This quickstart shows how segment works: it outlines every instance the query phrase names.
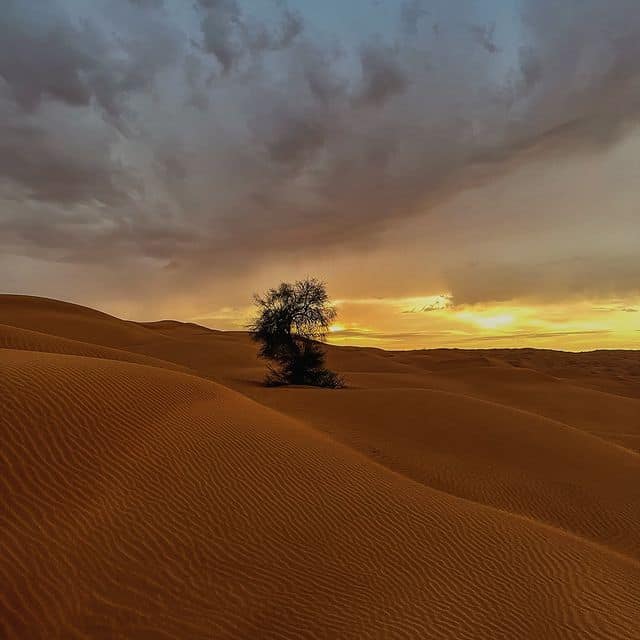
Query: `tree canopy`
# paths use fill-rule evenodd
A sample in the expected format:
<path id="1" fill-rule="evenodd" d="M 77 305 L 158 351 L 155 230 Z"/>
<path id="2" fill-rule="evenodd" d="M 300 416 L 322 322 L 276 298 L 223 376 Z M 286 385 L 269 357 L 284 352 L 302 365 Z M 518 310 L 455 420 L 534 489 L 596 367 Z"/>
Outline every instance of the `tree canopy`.
<path id="1" fill-rule="evenodd" d="M 331 324 L 337 316 L 336 310 L 330 303 L 325 284 L 313 277 L 292 283 L 282 283 L 276 288 L 272 288 L 263 295 L 254 296 L 257 313 L 249 327 L 253 339 L 260 344 L 259 357 L 269 361 L 269 371 L 266 382 L 271 385 L 296 384 L 331 387 L 340 387 L 345 385 L 340 377 L 324 367 L 325 353 L 319 342 L 324 340 Z"/>

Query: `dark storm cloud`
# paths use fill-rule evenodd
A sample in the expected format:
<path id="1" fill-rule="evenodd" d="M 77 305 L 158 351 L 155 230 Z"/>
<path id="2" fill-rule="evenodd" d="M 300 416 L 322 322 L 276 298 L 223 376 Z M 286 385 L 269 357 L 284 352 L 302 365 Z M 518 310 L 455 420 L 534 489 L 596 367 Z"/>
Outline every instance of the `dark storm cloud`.
<path id="1" fill-rule="evenodd" d="M 539 121 L 547 125 L 546 131 L 540 131 L 540 135 L 565 127 L 578 142 L 586 141 L 595 144 L 607 144 L 631 120 L 637 120 L 640 110 L 640 14 L 635 0 L 618 0 L 605 4 L 597 0 L 571 1 L 558 4 L 552 0 L 530 1 L 524 4 L 523 21 L 528 40 L 521 48 L 521 71 L 524 81 L 523 100 L 533 117 L 531 123 L 522 127 L 522 133 L 531 135 Z"/>
<path id="2" fill-rule="evenodd" d="M 499 49 L 495 42 L 495 23 L 490 25 L 473 25 L 469 28 L 472 35 L 481 46 L 488 52 L 492 54 L 498 53 Z"/>
<path id="3" fill-rule="evenodd" d="M 420 20 L 430 15 L 427 6 L 427 0 L 406 0 L 401 6 L 400 10 L 401 24 L 406 34 L 415 36 L 417 34 Z"/>
<path id="4" fill-rule="evenodd" d="M 389 98 L 404 91 L 408 83 L 407 77 L 396 59 L 396 54 L 391 48 L 377 43 L 372 43 L 364 46 L 360 52 L 360 58 L 362 74 L 362 87 L 360 91 L 359 99 L 366 104 L 381 105 Z"/>
<path id="5" fill-rule="evenodd" d="M 88 104 L 94 92 L 91 86 L 89 77 L 96 71 L 100 60 L 100 41 L 87 29 L 75 29 L 63 14 L 52 11 L 41 17 L 33 15 L 33 9 L 18 0 L 9 0 L 8 5 L 3 8 L 3 15 L 0 24 L 0 75 L 18 103 L 25 109 L 34 109 L 44 97 L 50 97 L 75 106 Z"/>
<path id="6" fill-rule="evenodd" d="M 284 117 L 279 125 L 276 125 L 273 131 L 273 139 L 266 145 L 270 156 L 276 163 L 292 163 L 299 164 L 304 162 L 305 156 L 312 153 L 324 143 L 326 136 L 326 126 L 322 119 L 311 114 L 302 114 Z"/>
<path id="7" fill-rule="evenodd" d="M 610 256 L 592 256 L 559 260 L 543 263 L 528 262 L 478 263 L 466 264 L 451 270 L 445 275 L 451 290 L 453 304 L 458 305 L 485 302 L 502 302 L 525 296 L 541 300 L 563 300 L 570 296 L 577 298 L 586 297 L 615 298 L 627 294 L 640 295 L 640 262 L 635 254 Z"/>
<path id="8" fill-rule="evenodd" d="M 156 8 L 164 6 L 164 0 L 129 0 L 130 3 L 136 5 L 143 7 L 152 7 Z"/>
<path id="9" fill-rule="evenodd" d="M 89 21 L 74 23 L 60 5 L 54 1 L 42 7 L 36 7 L 23 0 L 7 0 L 0 23 L 0 76 L 18 104 L 25 109 L 33 110 L 45 99 L 55 99 L 74 107 L 88 106 L 93 102 L 114 117 L 119 117 L 122 106 L 121 102 L 130 92 L 148 88 L 156 71 L 172 61 L 175 46 L 165 29 L 159 30 L 150 24 L 147 31 L 129 38 L 127 33 L 118 34 L 117 38 L 111 39 L 100 29 Z"/>
<path id="10" fill-rule="evenodd" d="M 206 14 L 202 21 L 202 29 L 205 49 L 216 57 L 225 72 L 230 70 L 235 60 L 243 54 L 242 42 L 238 42 L 240 26 L 240 8 L 234 0 L 199 0 L 202 7 L 206 10 Z"/>
<path id="11" fill-rule="evenodd" d="M 39 200 L 64 204 L 87 202 L 115 204 L 123 201 L 133 179 L 111 154 L 112 145 L 128 126 L 129 110 L 127 100 L 134 93 L 148 90 L 156 73 L 173 60 L 176 46 L 167 27 L 149 21 L 143 16 L 146 31 L 132 38 L 124 30 L 114 38 L 88 20 L 73 22 L 61 3 L 51 2 L 38 8 L 19 0 L 9 0 L 3 10 L 0 31 L 0 184 L 9 182 L 18 188 L 19 193 Z"/>
<path id="12" fill-rule="evenodd" d="M 246 55 L 257 55 L 266 51 L 276 51 L 288 48 L 303 29 L 303 23 L 300 16 L 285 7 L 278 17 L 278 25 L 272 30 L 262 23 L 246 15 L 237 0 L 197 0 L 204 13 L 201 25 L 205 50 L 214 55 L 226 74 Z"/>
<path id="13" fill-rule="evenodd" d="M 69 204 L 81 202 L 97 202 L 115 204 L 124 197 L 123 187 L 129 181 L 118 164 L 96 153 L 95 145 L 103 144 L 107 148 L 111 141 L 109 135 L 100 134 L 98 124 L 96 130 L 81 132 L 87 137 L 79 144 L 57 131 L 53 131 L 36 120 L 22 117 L 9 105 L 0 101 L 0 117 L 2 121 L 0 128 L 0 184 L 8 181 L 26 189 L 26 196 L 46 202 Z M 71 131 L 67 125 L 67 135 L 72 136 L 79 134 L 77 122 Z M 44 230 L 48 227 L 46 221 L 42 221 Z"/>
<path id="14" fill-rule="evenodd" d="M 79 14 L 82 4 L 61 0 L 37 4 L 24 0 L 8 0 L 0 26 L 0 186 L 15 212 L 23 200 L 34 199 L 51 206 L 38 222 L 17 226 L 18 214 L 1 213 L 3 236 L 36 255 L 48 235 L 63 245 L 67 236 L 67 256 L 87 255 L 83 248 L 100 241 L 100 256 L 135 254 L 167 261 L 181 268 L 228 268 L 230 254 L 236 262 L 250 262 L 278 252 L 316 250 L 339 245 L 365 246 L 372 235 L 398 221 L 424 211 L 465 186 L 484 183 L 542 147 L 555 153 L 601 149 L 618 138 L 640 113 L 640 15 L 636 0 L 524 0 L 522 16 L 514 11 L 511 29 L 521 40 L 513 46 L 487 2 L 482 12 L 473 0 L 392 3 L 398 14 L 392 31 L 345 42 L 320 35 L 284 2 L 274 3 L 268 16 L 258 15 L 253 4 L 239 0 L 198 0 L 192 3 L 125 0 L 93 3 Z M 494 293 L 482 279 L 471 276 L 472 286 L 453 276 L 455 297 L 464 300 L 515 295 L 537 289 L 536 279 L 516 269 Z M 93 206 L 97 222 L 63 234 L 74 206 Z M 633 286 L 625 268 L 616 272 L 621 287 Z M 575 285 L 589 289 L 589 278 L 580 276 Z"/>

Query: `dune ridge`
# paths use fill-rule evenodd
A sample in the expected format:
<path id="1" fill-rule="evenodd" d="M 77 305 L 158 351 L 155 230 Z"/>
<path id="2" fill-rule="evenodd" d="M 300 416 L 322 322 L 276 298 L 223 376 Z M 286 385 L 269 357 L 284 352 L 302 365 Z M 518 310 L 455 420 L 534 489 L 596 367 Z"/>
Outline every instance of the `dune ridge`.
<path id="1" fill-rule="evenodd" d="M 504 638 L 637 638 L 640 630 L 640 458 L 633 445 L 640 431 L 640 399 L 634 395 L 633 354 L 625 354 L 620 395 L 605 380 L 599 389 L 543 371 L 516 367 L 497 353 L 482 361 L 483 377 L 459 352 L 443 363 L 444 354 L 402 353 L 330 348 L 332 365 L 348 376 L 351 388 L 338 392 L 313 389 L 265 389 L 257 383 L 263 371 L 246 336 L 169 322 L 135 324 L 62 302 L 0 295 L 0 376 L 3 504 L 0 564 L 2 637 L 287 638 L 291 637 Z M 613 419 L 606 426 L 588 419 L 585 403 L 599 407 L 604 402 Z M 569 393 L 567 404 L 540 401 L 542 388 L 556 394 Z"/>
<path id="2" fill-rule="evenodd" d="M 187 367 L 181 366 L 168 361 L 139 354 L 130 351 L 97 345 L 67 338 L 63 338 L 36 331 L 0 324 L 0 348 L 18 350 L 39 351 L 39 352 L 81 356 L 93 358 L 107 359 L 141 364 L 180 371 L 188 371 Z"/>

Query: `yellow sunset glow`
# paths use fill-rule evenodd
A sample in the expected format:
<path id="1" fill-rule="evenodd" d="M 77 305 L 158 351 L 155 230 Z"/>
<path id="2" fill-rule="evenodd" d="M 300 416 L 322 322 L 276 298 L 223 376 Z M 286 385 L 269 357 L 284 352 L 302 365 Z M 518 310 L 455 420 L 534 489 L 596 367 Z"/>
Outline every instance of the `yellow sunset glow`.
<path id="1" fill-rule="evenodd" d="M 422 297 L 379 299 L 341 300 L 338 306 L 341 323 L 332 326 L 328 340 L 332 343 L 358 346 L 371 345 L 391 349 L 409 349 L 449 347 L 468 348 L 507 348 L 532 347 L 581 351 L 602 348 L 640 348 L 640 299 L 575 301 L 550 303 L 512 302 L 457 307 L 447 302 L 440 304 L 434 301 L 447 301 L 446 296 L 426 296 Z"/>
<path id="2" fill-rule="evenodd" d="M 528 347 L 577 351 L 611 348 L 629 349 L 640 348 L 640 298 L 597 300 L 581 300 L 549 303 L 522 301 L 476 305 L 455 305 L 447 294 L 404 297 L 340 299 L 336 301 L 339 321 L 330 326 L 327 340 L 335 345 L 376 346 L 387 349 L 452 348 L 513 348 Z M 230 309 L 213 309 L 206 315 L 190 316 L 190 321 L 214 328 L 244 331 L 253 312 L 252 306 Z"/>
<path id="3" fill-rule="evenodd" d="M 495 329 L 512 324 L 516 318 L 513 314 L 507 313 L 502 314 L 485 316 L 471 312 L 464 312 L 459 314 L 459 317 L 464 320 L 468 320 L 480 327 L 486 329 Z"/>

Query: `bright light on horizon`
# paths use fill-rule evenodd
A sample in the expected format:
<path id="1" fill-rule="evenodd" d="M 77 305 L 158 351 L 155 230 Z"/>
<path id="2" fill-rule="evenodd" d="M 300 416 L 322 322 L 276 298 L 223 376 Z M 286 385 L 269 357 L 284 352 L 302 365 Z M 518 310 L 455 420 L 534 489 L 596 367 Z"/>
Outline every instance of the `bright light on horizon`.
<path id="1" fill-rule="evenodd" d="M 574 351 L 581 351 L 607 348 L 640 349 L 640 299 L 586 300 L 561 301 L 546 303 L 521 300 L 479 305 L 443 306 L 443 298 L 434 296 L 404 298 L 341 300 L 339 322 L 330 328 L 328 341 L 338 344 L 358 346 L 376 346 L 389 349 L 454 348 L 545 348 Z"/>
<path id="2" fill-rule="evenodd" d="M 492 315 L 487 317 L 481 316 L 477 316 L 472 313 L 463 313 L 458 315 L 463 318 L 468 318 L 471 322 L 484 329 L 498 329 L 514 323 L 515 317 L 513 314 L 506 314 Z"/>

